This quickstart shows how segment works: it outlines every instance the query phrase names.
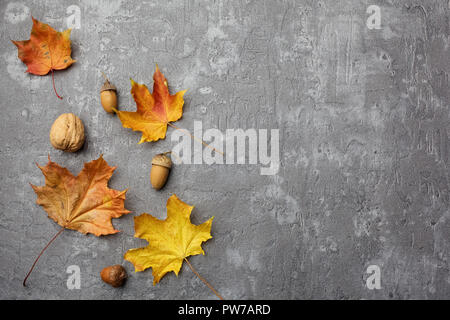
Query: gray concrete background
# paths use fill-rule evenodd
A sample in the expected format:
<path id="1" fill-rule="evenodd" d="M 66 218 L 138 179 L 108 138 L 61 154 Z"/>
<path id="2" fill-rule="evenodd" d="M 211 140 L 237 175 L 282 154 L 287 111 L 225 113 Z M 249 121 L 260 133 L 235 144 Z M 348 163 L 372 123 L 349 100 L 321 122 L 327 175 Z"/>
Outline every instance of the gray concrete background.
<path id="1" fill-rule="evenodd" d="M 449 122 L 450 25 L 448 0 L 292 1 L 105 1 L 47 0 L 43 1 L 0 1 L 1 123 L 0 297 L 33 299 L 212 299 L 216 298 L 185 264 L 178 278 L 171 272 L 153 287 L 151 270 L 135 274 L 132 265 L 122 259 L 125 250 L 145 245 L 145 241 L 133 238 L 133 216 L 146 212 L 164 219 L 166 199 L 173 193 L 194 206 L 193 221 L 198 224 L 214 214 L 213 239 L 203 245 L 207 255 L 190 257 L 191 264 L 226 298 L 345 299 L 450 299 Z M 104 71 L 119 89 L 121 110 L 136 110 L 130 95 L 129 77 L 151 86 L 156 61 L 168 79 L 172 92 L 187 89 L 184 116 L 176 125 L 192 130 L 195 119 L 203 122 L 203 128 L 279 128 L 281 169 L 276 176 L 261 176 L 257 165 L 216 166 L 198 165 L 176 165 L 165 189 L 156 193 L 149 184 L 150 161 L 154 154 L 169 150 L 173 144 L 169 139 L 137 146 L 140 134 L 122 127 L 117 117 L 105 113 L 99 103 L 99 89 L 103 82 L 100 71 Z M 21 283 L 33 260 L 59 228 L 35 202 L 36 197 L 28 182 L 42 186 L 44 178 L 34 163 L 45 164 L 48 155 L 77 175 L 85 162 L 95 159 L 102 153 L 110 165 L 119 166 L 109 184 L 114 189 L 129 188 L 125 207 L 134 212 L 113 222 L 122 233 L 99 238 L 65 230 L 41 258 L 25 289 Z M 31 15 L 61 31 L 66 28 L 66 9 L 74 3 L 81 8 L 81 28 L 72 31 L 73 67 L 55 73 L 56 87 L 65 100 L 59 101 L 53 93 L 50 76 L 40 77 L 23 73 L 27 67 L 17 58 L 17 48 L 9 41 L 29 39 Z M 84 121 L 88 140 L 81 151 L 72 155 L 52 149 L 48 137 L 50 126 L 59 114 L 72 111 Z M 131 276 L 124 288 L 114 289 L 100 281 L 99 270 L 110 264 L 123 264 Z M 370 290 L 365 286 L 367 266 L 374 264 L 381 268 L 381 290 Z M 381 30 L 368 30 L 366 8 L 372 4 L 381 6 Z M 81 290 L 68 290 L 66 268 L 71 265 L 81 266 Z"/>

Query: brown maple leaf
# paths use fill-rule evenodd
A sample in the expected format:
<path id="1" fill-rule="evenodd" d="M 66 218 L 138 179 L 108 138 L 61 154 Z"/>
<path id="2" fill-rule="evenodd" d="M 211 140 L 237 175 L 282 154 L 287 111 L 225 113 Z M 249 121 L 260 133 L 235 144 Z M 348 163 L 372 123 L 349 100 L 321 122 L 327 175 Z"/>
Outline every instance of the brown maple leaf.
<path id="1" fill-rule="evenodd" d="M 78 231 L 84 234 L 91 233 L 97 236 L 117 233 L 111 222 L 111 218 L 118 218 L 130 212 L 124 208 L 125 195 L 127 190 L 121 191 L 108 188 L 107 184 L 116 167 L 110 167 L 101 155 L 98 159 L 85 164 L 83 170 L 75 177 L 69 170 L 50 160 L 46 166 L 42 167 L 38 165 L 45 177 L 45 186 L 31 186 L 37 195 L 36 203 L 43 207 L 50 218 L 63 227 L 51 240 L 38 257 L 24 281 L 24 285 L 40 256 L 55 238 L 65 229 L 70 229 Z"/>
<path id="2" fill-rule="evenodd" d="M 11 41 L 18 47 L 18 56 L 28 67 L 26 72 L 38 75 L 45 75 L 51 72 L 54 91 L 58 98 L 62 99 L 56 91 L 53 71 L 65 69 L 75 62 L 71 57 L 71 43 L 70 38 L 71 28 L 62 32 L 58 32 L 48 25 L 37 20 L 32 17 L 33 25 L 29 40 L 21 41 Z"/>

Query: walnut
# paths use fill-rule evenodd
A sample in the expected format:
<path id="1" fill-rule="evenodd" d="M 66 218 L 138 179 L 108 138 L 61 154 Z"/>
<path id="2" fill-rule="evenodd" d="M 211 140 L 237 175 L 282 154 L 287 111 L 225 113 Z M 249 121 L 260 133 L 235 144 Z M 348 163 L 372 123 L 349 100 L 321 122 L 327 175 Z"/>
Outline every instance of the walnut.
<path id="1" fill-rule="evenodd" d="M 69 152 L 75 152 L 81 148 L 85 140 L 84 127 L 82 121 L 75 115 L 71 113 L 66 113 L 61 115 L 56 119 L 51 128 L 50 133 L 50 142 L 54 148 Z"/>

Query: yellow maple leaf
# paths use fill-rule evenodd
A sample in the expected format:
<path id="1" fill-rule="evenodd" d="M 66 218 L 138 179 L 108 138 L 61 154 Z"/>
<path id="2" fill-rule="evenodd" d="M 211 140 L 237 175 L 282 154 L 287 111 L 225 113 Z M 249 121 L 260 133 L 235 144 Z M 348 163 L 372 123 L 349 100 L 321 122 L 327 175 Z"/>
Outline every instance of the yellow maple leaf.
<path id="1" fill-rule="evenodd" d="M 144 248 L 131 249 L 126 252 L 124 258 L 132 263 L 135 267 L 136 272 L 143 271 L 151 266 L 154 279 L 153 284 L 157 284 L 165 274 L 171 271 L 178 275 L 183 262 L 188 256 L 204 254 L 201 244 L 212 237 L 210 233 L 213 217 L 200 225 L 193 225 L 190 221 L 190 216 L 194 207 L 187 204 L 180 200 L 176 195 L 172 195 L 167 202 L 167 218 L 164 220 L 160 220 L 146 213 L 134 218 L 135 226 L 135 237 L 145 239 L 150 243 Z"/>

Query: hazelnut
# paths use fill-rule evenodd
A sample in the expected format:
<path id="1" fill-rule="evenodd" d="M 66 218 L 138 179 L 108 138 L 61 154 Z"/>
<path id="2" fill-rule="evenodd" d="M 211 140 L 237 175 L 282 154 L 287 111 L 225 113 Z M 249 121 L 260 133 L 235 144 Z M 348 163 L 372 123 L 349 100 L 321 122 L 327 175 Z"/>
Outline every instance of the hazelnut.
<path id="1" fill-rule="evenodd" d="M 172 162 L 170 158 L 164 154 L 159 154 L 152 158 L 152 165 L 150 177 L 151 183 L 153 188 L 157 190 L 161 189 L 165 184 L 167 180 L 172 164 Z"/>
<path id="2" fill-rule="evenodd" d="M 101 103 L 105 111 L 109 113 L 115 113 L 114 109 L 117 109 L 117 96 L 116 92 L 117 90 L 115 86 L 110 83 L 108 79 L 107 78 L 100 90 L 100 97 Z"/>
<path id="3" fill-rule="evenodd" d="M 109 284 L 114 287 L 119 287 L 123 285 L 127 277 L 127 274 L 125 269 L 120 265 L 112 265 L 114 266 L 109 266 L 104 268 L 101 272 L 100 274 L 103 281 Z"/>
<path id="4" fill-rule="evenodd" d="M 77 116 L 72 113 L 66 113 L 61 115 L 56 119 L 51 128 L 50 133 L 50 141 L 53 147 L 57 149 L 70 152 L 75 152 L 81 148 L 85 140 L 84 127 L 82 121 Z"/>

